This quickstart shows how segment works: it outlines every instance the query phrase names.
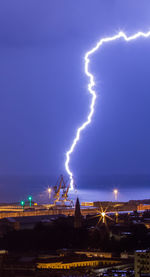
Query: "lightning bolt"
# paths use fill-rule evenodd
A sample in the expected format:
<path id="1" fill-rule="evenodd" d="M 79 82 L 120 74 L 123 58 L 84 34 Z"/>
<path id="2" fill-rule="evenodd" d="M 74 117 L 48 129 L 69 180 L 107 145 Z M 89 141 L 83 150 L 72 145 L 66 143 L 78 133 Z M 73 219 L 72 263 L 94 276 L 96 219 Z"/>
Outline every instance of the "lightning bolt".
<path id="1" fill-rule="evenodd" d="M 70 156 L 74 150 L 76 145 L 80 138 L 81 132 L 90 124 L 94 113 L 94 109 L 96 100 L 96 93 L 94 89 L 95 83 L 93 74 L 89 71 L 90 57 L 93 54 L 104 44 L 109 42 L 117 40 L 121 38 L 128 42 L 136 39 L 140 37 L 144 37 L 145 38 L 150 37 L 150 31 L 146 32 L 147 33 L 141 32 L 142 31 L 136 33 L 131 36 L 127 36 L 124 32 L 120 31 L 119 33 L 115 35 L 110 37 L 106 37 L 101 39 L 97 42 L 96 46 L 94 47 L 85 54 L 84 58 L 85 62 L 85 66 L 84 67 L 85 73 L 89 79 L 88 88 L 88 90 L 92 97 L 91 99 L 91 103 L 89 108 L 89 112 L 85 121 L 81 126 L 77 129 L 75 137 L 72 144 L 70 148 L 66 153 L 66 156 L 65 167 L 70 179 L 70 187 L 71 191 L 74 187 L 73 186 L 74 181 L 73 178 L 73 174 L 71 170 L 70 169 L 69 163 L 70 161 Z"/>

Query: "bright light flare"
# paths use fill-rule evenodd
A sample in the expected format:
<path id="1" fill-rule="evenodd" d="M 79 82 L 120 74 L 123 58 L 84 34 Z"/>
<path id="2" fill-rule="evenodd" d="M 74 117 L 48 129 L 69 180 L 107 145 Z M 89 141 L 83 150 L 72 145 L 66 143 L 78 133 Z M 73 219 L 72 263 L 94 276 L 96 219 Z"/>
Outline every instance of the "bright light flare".
<path id="1" fill-rule="evenodd" d="M 131 41 L 136 39 L 140 37 L 144 37 L 145 38 L 150 37 L 150 31 L 149 31 L 145 33 L 140 31 L 130 36 L 128 36 L 122 31 L 119 32 L 119 33 L 115 35 L 110 37 L 106 37 L 99 40 L 95 47 L 94 47 L 86 53 L 84 58 L 85 62 L 85 68 L 84 66 L 85 73 L 89 79 L 88 88 L 88 90 L 92 97 L 91 99 L 91 103 L 89 108 L 89 112 L 85 121 L 77 130 L 76 133 L 76 135 L 70 148 L 66 153 L 66 156 L 65 167 L 70 179 L 70 189 L 71 189 L 75 188 L 73 186 L 74 181 L 73 178 L 73 173 L 70 169 L 70 165 L 69 164 L 70 160 L 70 156 L 74 150 L 77 143 L 79 141 L 81 132 L 90 124 L 93 116 L 95 106 L 96 98 L 96 93 L 94 89 L 95 84 L 94 75 L 89 71 L 90 57 L 93 54 L 104 44 L 109 42 L 117 40 L 121 38 L 122 38 L 126 41 Z"/>
<path id="2" fill-rule="evenodd" d="M 99 219 L 97 225 L 102 221 L 102 223 L 105 223 L 107 225 L 106 219 L 112 220 L 113 222 L 113 219 L 109 216 L 107 210 L 106 212 L 107 207 L 104 211 L 102 207 L 99 208 L 101 209 L 97 211 L 97 215 L 92 217 L 98 217 Z"/>
<path id="3" fill-rule="evenodd" d="M 102 217 L 105 217 L 106 213 L 105 215 L 105 212 L 103 212 L 101 213 Z"/>

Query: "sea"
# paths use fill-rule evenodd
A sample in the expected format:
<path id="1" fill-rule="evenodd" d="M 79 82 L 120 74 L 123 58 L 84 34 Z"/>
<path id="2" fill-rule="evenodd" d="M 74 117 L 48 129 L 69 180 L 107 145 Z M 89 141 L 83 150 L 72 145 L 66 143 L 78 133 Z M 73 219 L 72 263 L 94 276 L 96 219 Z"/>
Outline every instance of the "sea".
<path id="1" fill-rule="evenodd" d="M 86 181 L 80 182 L 76 185 L 76 187 L 73 191 L 69 191 L 69 198 L 75 201 L 78 196 L 81 203 L 82 202 L 105 201 L 115 201 L 114 189 L 118 190 L 117 200 L 122 201 L 137 200 L 150 199 L 150 175 L 114 175 L 112 176 L 98 176 L 92 179 L 92 177 L 87 179 Z M 56 180 L 55 176 L 51 177 L 52 176 L 0 176 L 0 203 L 12 203 L 22 201 L 22 200 L 27 201 L 28 196 L 32 196 L 33 200 L 38 203 L 47 203 L 53 200 L 49 198 L 48 187 L 52 187 L 56 184 Z"/>

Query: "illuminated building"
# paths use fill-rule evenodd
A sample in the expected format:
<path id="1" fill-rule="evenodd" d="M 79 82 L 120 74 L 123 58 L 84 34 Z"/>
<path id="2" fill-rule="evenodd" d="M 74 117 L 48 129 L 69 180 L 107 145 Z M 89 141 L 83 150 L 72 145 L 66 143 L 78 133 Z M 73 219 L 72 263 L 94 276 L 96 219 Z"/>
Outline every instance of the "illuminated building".
<path id="1" fill-rule="evenodd" d="M 139 204 L 137 207 L 138 212 L 139 211 L 150 210 L 150 205 L 148 204 Z"/>
<path id="2" fill-rule="evenodd" d="M 150 250 L 137 250 L 135 253 L 135 262 L 134 266 L 135 272 L 135 277 L 146 276 L 146 274 L 150 274 Z"/>
<path id="3" fill-rule="evenodd" d="M 37 264 L 37 268 L 42 269 L 68 269 L 82 267 L 96 267 L 100 265 L 103 266 L 114 265 L 119 264 L 122 262 L 119 260 L 82 260 L 84 261 L 80 261 L 64 262 L 60 261 L 60 262 L 41 263 L 39 263 Z"/>
<path id="4" fill-rule="evenodd" d="M 105 252 L 91 251 L 76 251 L 75 254 L 81 255 L 85 255 L 89 258 L 102 258 L 111 259 L 112 257 L 112 253 L 110 252 Z"/>
<path id="5" fill-rule="evenodd" d="M 93 207 L 94 206 L 94 202 L 81 202 L 81 206 Z"/>

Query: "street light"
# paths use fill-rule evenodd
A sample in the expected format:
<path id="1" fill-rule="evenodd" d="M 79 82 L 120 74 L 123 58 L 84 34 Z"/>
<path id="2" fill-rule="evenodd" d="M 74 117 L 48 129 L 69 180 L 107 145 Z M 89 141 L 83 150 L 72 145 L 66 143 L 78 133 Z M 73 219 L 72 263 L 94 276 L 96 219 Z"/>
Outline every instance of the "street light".
<path id="1" fill-rule="evenodd" d="M 32 204 L 32 196 L 29 196 L 28 198 L 29 204 L 30 208 Z"/>
<path id="2" fill-rule="evenodd" d="M 50 200 L 51 194 L 51 188 L 48 188 L 48 192 L 49 198 Z"/>
<path id="3" fill-rule="evenodd" d="M 115 201 L 117 201 L 118 197 L 118 191 L 119 190 L 115 189 L 114 189 L 113 193 L 114 191 Z"/>
<path id="4" fill-rule="evenodd" d="M 21 201 L 20 203 L 21 205 L 23 210 L 24 210 L 25 202 L 26 201 Z"/>
<path id="5" fill-rule="evenodd" d="M 118 214 L 119 216 L 118 212 L 115 213 L 116 219 L 116 223 L 118 223 Z"/>
<path id="6" fill-rule="evenodd" d="M 102 222 L 105 223 L 105 214 L 106 216 L 105 212 L 102 212 L 101 214 L 102 218 Z"/>

